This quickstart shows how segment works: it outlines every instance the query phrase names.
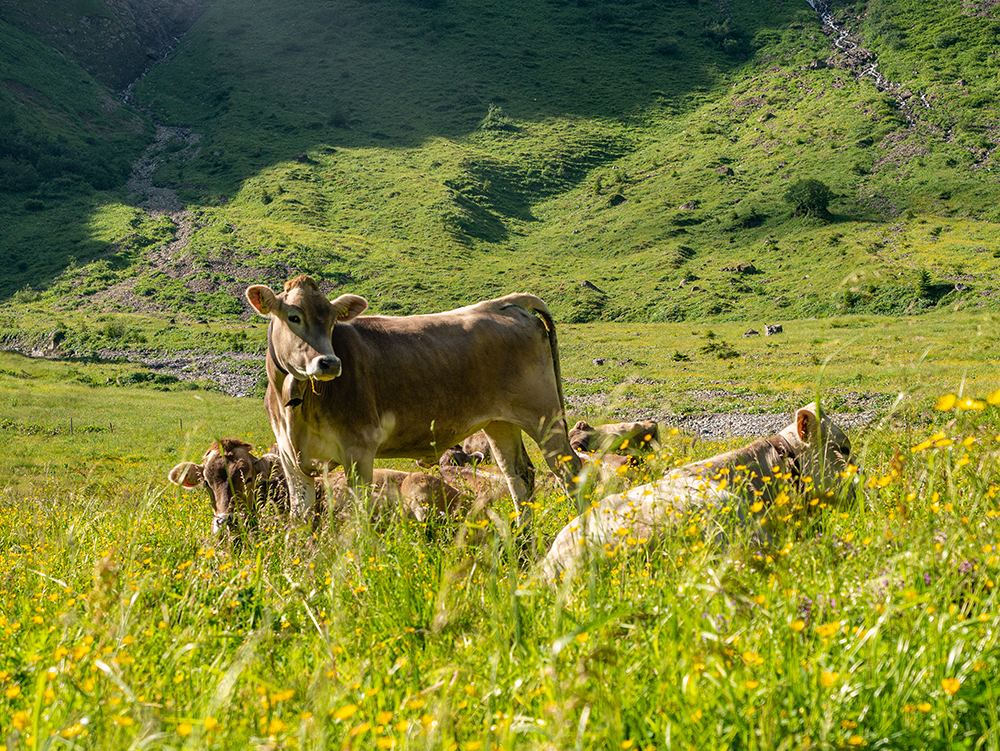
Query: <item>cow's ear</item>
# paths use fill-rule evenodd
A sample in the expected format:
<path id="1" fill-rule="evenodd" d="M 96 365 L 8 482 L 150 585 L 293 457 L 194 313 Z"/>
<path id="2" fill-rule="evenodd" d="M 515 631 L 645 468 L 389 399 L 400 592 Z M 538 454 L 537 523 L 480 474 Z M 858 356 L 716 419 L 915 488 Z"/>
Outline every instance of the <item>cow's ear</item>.
<path id="1" fill-rule="evenodd" d="M 265 285 L 252 285 L 246 291 L 246 297 L 250 304 L 258 314 L 265 317 L 276 310 L 278 306 L 277 297 L 270 288 Z"/>
<path id="2" fill-rule="evenodd" d="M 168 480 L 172 483 L 187 488 L 192 488 L 197 487 L 204 482 L 203 475 L 202 466 L 191 462 L 181 462 L 168 472 Z"/>
<path id="3" fill-rule="evenodd" d="M 368 307 L 368 303 L 366 299 L 357 295 L 349 294 L 344 294 L 332 301 L 331 304 L 334 308 L 336 315 L 338 321 L 349 321 L 355 318 L 363 312 Z"/>
<path id="4" fill-rule="evenodd" d="M 795 419 L 796 431 L 800 439 L 804 442 L 809 443 L 818 436 L 819 430 L 819 423 L 818 410 L 814 402 L 796 411 Z"/>

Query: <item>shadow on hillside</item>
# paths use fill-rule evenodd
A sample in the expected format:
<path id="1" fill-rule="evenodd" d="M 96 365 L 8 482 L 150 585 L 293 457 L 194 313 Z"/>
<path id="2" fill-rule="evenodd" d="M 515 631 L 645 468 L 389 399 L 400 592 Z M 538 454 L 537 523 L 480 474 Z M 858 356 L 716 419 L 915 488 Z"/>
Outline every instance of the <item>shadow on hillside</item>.
<path id="1" fill-rule="evenodd" d="M 622 118 L 656 106 L 678 111 L 691 105 L 690 96 L 709 90 L 720 72 L 741 64 L 753 53 L 753 37 L 763 26 L 776 27 L 814 15 L 806 4 L 797 9 L 741 10 L 744 20 L 735 23 L 714 5 L 693 0 L 654 3 L 631 0 L 540 0 L 534 3 L 510 3 L 499 0 L 359 0 L 320 5 L 308 0 L 274 3 L 236 0 L 212 7 L 192 29 L 171 61 L 156 68 L 135 89 L 136 101 L 163 122 L 188 125 L 205 136 L 200 157 L 180 170 L 160 172 L 159 178 L 177 187 L 231 195 L 251 175 L 321 144 L 348 147 L 416 147 L 431 137 L 461 138 L 476 130 L 494 105 L 519 122 L 555 117 Z"/>
<path id="2" fill-rule="evenodd" d="M 755 35 L 764 28 L 780 28 L 816 17 L 807 5 L 760 10 L 754 2 L 733 3 L 740 21 L 730 19 L 731 9 L 701 0 L 540 0 L 526 4 L 501 0 L 343 0 L 339 2 L 230 0 L 210 6 L 167 61 L 160 62 L 133 89 L 133 102 L 160 122 L 190 127 L 201 139 L 194 144 L 172 143 L 154 182 L 173 189 L 188 206 L 228 202 L 248 179 L 283 161 L 306 160 L 315 148 L 383 147 L 407 154 L 433 138 L 460 139 L 480 131 L 489 117 L 511 126 L 516 143 L 518 126 L 555 118 L 623 121 L 656 108 L 675 114 L 699 105 L 721 74 L 744 63 L 753 53 Z M 577 184 L 595 167 L 621 157 L 625 145 L 599 133 L 568 142 L 549 131 L 550 142 L 530 147 L 556 155 L 541 169 L 518 156 L 518 146 L 507 146 L 502 165 L 468 164 L 460 177 L 440 175 L 454 194 L 454 210 L 444 224 L 457 236 L 495 241 L 506 238 L 506 218 L 530 221 L 533 201 Z M 72 263 L 85 264 L 115 250 L 87 236 L 85 210 L 70 206 L 57 212 L 46 205 L 37 219 L 55 223 L 32 235 L 28 230 L 40 224 L 18 208 L 24 242 L 8 237 L 7 256 L 39 248 L 33 263 L 8 275 L 0 295 L 9 298 L 29 284 L 34 291 L 48 288 Z M 423 178 L 441 166 L 415 151 L 406 169 Z M 388 171 L 374 164 L 368 174 Z M 342 173 L 323 176 L 337 181 Z"/>
<path id="3" fill-rule="evenodd" d="M 19 302 L 30 302 L 38 291 L 49 289 L 56 280 L 74 266 L 82 266 L 103 258 L 107 261 L 106 268 L 109 273 L 122 264 L 113 247 L 93 237 L 91 229 L 84 217 L 96 208 L 93 198 L 69 198 L 64 201 L 45 201 L 40 208 L 36 208 L 19 194 L 0 196 L 0 215 L 5 216 L 5 235 L 0 241 L 0 260 L 4 265 L 0 280 L 0 300 L 14 299 Z"/>

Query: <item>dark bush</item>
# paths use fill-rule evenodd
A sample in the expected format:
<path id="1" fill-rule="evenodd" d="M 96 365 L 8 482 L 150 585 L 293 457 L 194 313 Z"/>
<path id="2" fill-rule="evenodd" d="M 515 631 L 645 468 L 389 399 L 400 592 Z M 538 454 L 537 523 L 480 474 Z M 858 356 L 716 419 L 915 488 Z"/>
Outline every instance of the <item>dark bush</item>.
<path id="1" fill-rule="evenodd" d="M 794 216 L 815 216 L 824 217 L 829 215 L 828 206 L 835 196 L 832 190 L 823 182 L 815 179 L 803 179 L 793 183 L 785 190 L 784 199 L 792 208 Z"/>
<path id="2" fill-rule="evenodd" d="M 927 269 L 921 269 L 918 276 L 917 283 L 917 289 L 918 297 L 923 298 L 930 298 L 933 290 L 932 277 L 930 273 Z"/>
<path id="3" fill-rule="evenodd" d="M 675 37 L 659 39 L 654 45 L 654 52 L 659 55 L 670 56 L 676 55 L 680 50 L 678 42 Z"/>
<path id="4" fill-rule="evenodd" d="M 22 161 L 11 158 L 0 159 L 0 191 L 7 192 L 25 192 L 33 190 L 39 185 L 40 179 L 36 169 L 27 161 Z"/>
<path id="5" fill-rule="evenodd" d="M 961 40 L 961 36 L 955 32 L 942 32 L 935 37 L 934 46 L 939 49 L 944 49 L 953 46 Z"/>

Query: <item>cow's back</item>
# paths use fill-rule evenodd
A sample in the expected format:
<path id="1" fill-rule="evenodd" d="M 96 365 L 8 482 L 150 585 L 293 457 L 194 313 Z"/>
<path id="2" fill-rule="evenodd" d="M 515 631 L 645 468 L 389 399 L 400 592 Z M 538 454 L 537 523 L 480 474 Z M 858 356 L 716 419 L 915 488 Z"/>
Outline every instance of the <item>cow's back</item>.
<path id="1" fill-rule="evenodd" d="M 549 411 L 561 408 L 561 392 L 556 381 L 545 323 L 523 308 L 498 299 L 444 313 L 403 317 L 366 316 L 334 327 L 333 346 L 344 366 L 339 378 L 305 389 L 306 397 L 319 397 L 305 411 L 318 411 L 317 419 L 348 431 L 383 430 L 387 432 L 379 456 L 427 456 L 433 454 L 432 442 L 440 446 L 452 445 L 494 420 L 520 422 L 522 410 L 536 411 L 544 403 Z"/>

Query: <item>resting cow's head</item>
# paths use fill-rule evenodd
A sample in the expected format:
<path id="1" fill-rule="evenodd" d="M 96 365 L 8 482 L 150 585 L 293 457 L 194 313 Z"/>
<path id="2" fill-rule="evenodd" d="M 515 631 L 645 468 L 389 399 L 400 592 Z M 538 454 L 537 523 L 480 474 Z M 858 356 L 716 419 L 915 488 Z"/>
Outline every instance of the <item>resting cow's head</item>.
<path id="1" fill-rule="evenodd" d="M 256 481 L 268 479 L 274 469 L 281 468 L 273 454 L 257 458 L 250 451 L 251 445 L 235 438 L 226 438 L 212 444 L 204 456 L 202 463 L 182 462 L 168 472 L 168 481 L 189 489 L 204 485 L 208 491 L 213 512 L 212 531 L 216 535 L 224 531 L 235 513 L 252 513 L 256 505 Z"/>
<path id="2" fill-rule="evenodd" d="M 311 277 L 302 275 L 285 283 L 283 292 L 277 295 L 266 285 L 255 285 L 247 288 L 246 295 L 251 305 L 260 315 L 270 318 L 269 345 L 275 363 L 297 380 L 315 379 L 330 380 L 339 376 L 342 370 L 341 362 L 333 350 L 331 340 L 334 326 L 339 321 L 347 321 L 356 317 L 367 308 L 367 301 L 360 296 L 345 294 L 332 301 L 328 300 Z"/>
<path id="3" fill-rule="evenodd" d="M 794 448 L 800 476 L 812 478 L 812 494 L 826 495 L 848 486 L 857 480 L 858 467 L 853 463 L 856 459 L 852 455 L 851 443 L 846 433 L 827 416 L 815 402 L 796 410 L 794 422 L 781 432 Z"/>

